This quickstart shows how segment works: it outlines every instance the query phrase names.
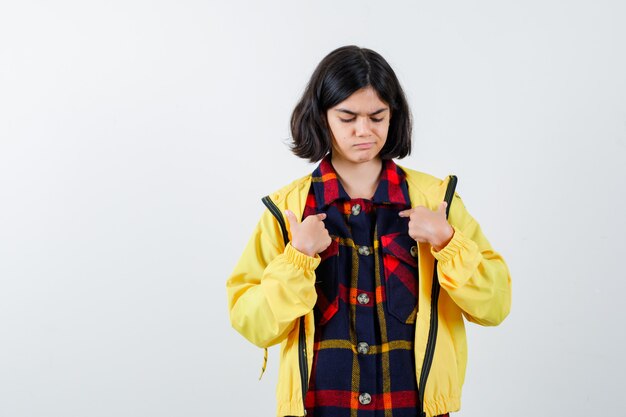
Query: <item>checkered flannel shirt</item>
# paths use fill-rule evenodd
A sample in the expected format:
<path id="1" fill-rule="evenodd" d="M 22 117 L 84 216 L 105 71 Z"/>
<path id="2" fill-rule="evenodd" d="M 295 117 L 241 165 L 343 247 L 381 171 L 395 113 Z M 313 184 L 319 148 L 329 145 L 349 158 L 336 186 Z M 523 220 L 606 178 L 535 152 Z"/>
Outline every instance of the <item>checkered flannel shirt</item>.
<path id="1" fill-rule="evenodd" d="M 413 344 L 417 309 L 418 279 L 416 242 L 408 235 L 408 219 L 399 217 L 398 212 L 411 207 L 404 173 L 392 160 L 385 160 L 377 189 L 371 199 L 351 199 L 343 188 L 327 155 L 313 172 L 312 183 L 303 217 L 322 212 L 328 214 L 324 222 L 333 242 L 321 255 L 322 260 L 316 271 L 316 287 L 318 298 L 314 311 L 316 325 L 313 362 L 308 391 L 305 400 L 308 417 L 414 417 L 418 415 L 418 399 Z"/>

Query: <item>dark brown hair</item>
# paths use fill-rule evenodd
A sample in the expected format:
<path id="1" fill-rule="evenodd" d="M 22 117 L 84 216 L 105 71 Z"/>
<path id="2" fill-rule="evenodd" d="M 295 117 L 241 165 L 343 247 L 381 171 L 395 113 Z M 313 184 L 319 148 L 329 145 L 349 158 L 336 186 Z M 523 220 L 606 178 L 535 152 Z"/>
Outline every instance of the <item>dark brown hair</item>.
<path id="1" fill-rule="evenodd" d="M 412 120 L 409 107 L 399 82 L 393 70 L 382 56 L 372 50 L 355 46 L 344 46 L 333 51 L 323 58 L 313 73 L 300 100 L 295 107 L 291 117 L 291 130 L 293 141 L 291 148 L 295 155 L 316 162 L 321 160 L 332 148 L 331 134 L 326 117 L 327 110 L 342 102 L 359 89 L 370 86 L 375 90 L 381 100 L 390 106 L 391 116 L 387 140 L 380 153 L 382 159 L 402 158 L 410 154 L 411 144 Z"/>

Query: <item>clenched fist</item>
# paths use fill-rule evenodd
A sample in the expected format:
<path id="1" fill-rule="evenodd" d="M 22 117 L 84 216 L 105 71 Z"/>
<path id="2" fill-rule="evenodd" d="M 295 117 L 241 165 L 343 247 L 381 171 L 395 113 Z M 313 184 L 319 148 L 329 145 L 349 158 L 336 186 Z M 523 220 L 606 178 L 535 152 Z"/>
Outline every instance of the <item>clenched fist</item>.
<path id="1" fill-rule="evenodd" d="M 447 204 L 444 200 L 439 206 L 437 210 L 433 211 L 428 208 L 423 206 L 419 206 L 399 212 L 400 217 L 409 217 L 409 235 L 418 242 L 428 243 L 433 247 L 435 251 L 439 251 L 447 245 L 454 235 L 454 230 L 448 222 L 446 218 L 446 210 Z"/>
<path id="2" fill-rule="evenodd" d="M 300 224 L 294 213 L 289 210 L 284 210 L 292 236 L 291 241 L 291 245 L 297 250 L 309 256 L 313 257 L 317 254 L 325 250 L 331 244 L 332 240 L 323 222 L 326 217 L 325 213 L 307 216 Z"/>

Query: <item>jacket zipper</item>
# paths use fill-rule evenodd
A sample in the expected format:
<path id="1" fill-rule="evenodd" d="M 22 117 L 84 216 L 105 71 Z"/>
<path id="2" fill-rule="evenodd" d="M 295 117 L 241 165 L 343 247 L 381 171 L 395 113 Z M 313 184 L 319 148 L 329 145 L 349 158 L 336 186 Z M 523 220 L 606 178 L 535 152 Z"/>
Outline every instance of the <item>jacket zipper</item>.
<path id="1" fill-rule="evenodd" d="M 436 270 L 437 266 L 436 260 L 434 266 L 435 270 L 433 278 L 433 283 L 431 299 L 431 312 L 429 332 L 425 356 L 420 376 L 420 380 L 418 388 L 418 394 L 420 401 L 420 409 L 422 417 L 426 417 L 424 409 L 424 396 L 426 383 L 434 357 L 435 348 L 438 329 L 438 300 L 440 289 L 440 287 Z"/>
<path id="2" fill-rule="evenodd" d="M 303 410 L 303 415 L 306 416 L 307 414 L 305 403 L 306 394 L 308 390 L 308 368 L 306 346 L 306 337 L 304 321 L 304 316 L 302 316 L 299 321 L 299 330 L 298 353 L 299 368 L 301 379 Z M 264 196 L 262 201 L 279 223 L 283 237 L 285 247 L 289 242 L 289 240 L 286 225 L 284 219 L 280 210 L 270 198 L 269 196 Z"/>
<path id="3" fill-rule="evenodd" d="M 420 379 L 418 387 L 418 396 L 420 403 L 420 411 L 422 417 L 427 417 L 424 408 L 424 397 L 426 384 L 433 360 L 434 356 L 438 327 L 438 302 L 440 291 L 440 285 L 438 279 L 437 267 L 438 263 L 436 259 L 434 265 L 432 290 L 431 295 L 431 309 L 430 324 L 426 349 L 423 365 L 420 375 Z M 447 219 L 457 183 L 457 177 L 451 174 L 444 199 L 447 203 L 446 214 Z"/>
<path id="4" fill-rule="evenodd" d="M 262 201 L 269 210 L 274 217 L 278 220 L 281 230 L 283 237 L 284 242 L 286 246 L 289 241 L 288 234 L 285 222 L 282 214 L 280 210 L 270 198 L 269 196 L 262 197 Z"/>
<path id="5" fill-rule="evenodd" d="M 298 345 L 299 349 L 299 365 L 301 378 L 302 394 L 303 408 L 304 412 L 303 415 L 306 416 L 307 414 L 305 402 L 306 395 L 308 390 L 308 368 L 306 346 L 306 339 L 304 321 L 304 315 L 300 318 L 299 341 Z"/>

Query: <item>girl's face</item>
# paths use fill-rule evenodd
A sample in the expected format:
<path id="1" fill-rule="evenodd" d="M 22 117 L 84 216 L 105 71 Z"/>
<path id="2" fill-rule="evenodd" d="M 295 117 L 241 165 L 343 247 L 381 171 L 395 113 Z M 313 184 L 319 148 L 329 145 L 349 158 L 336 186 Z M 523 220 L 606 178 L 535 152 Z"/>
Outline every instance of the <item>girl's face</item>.
<path id="1" fill-rule="evenodd" d="M 332 134 L 332 151 L 333 159 L 338 158 L 351 163 L 361 163 L 370 161 L 376 158 L 386 142 L 391 114 L 388 104 L 382 101 L 372 87 L 369 86 L 356 91 L 345 100 L 327 110 L 327 121 Z"/>

